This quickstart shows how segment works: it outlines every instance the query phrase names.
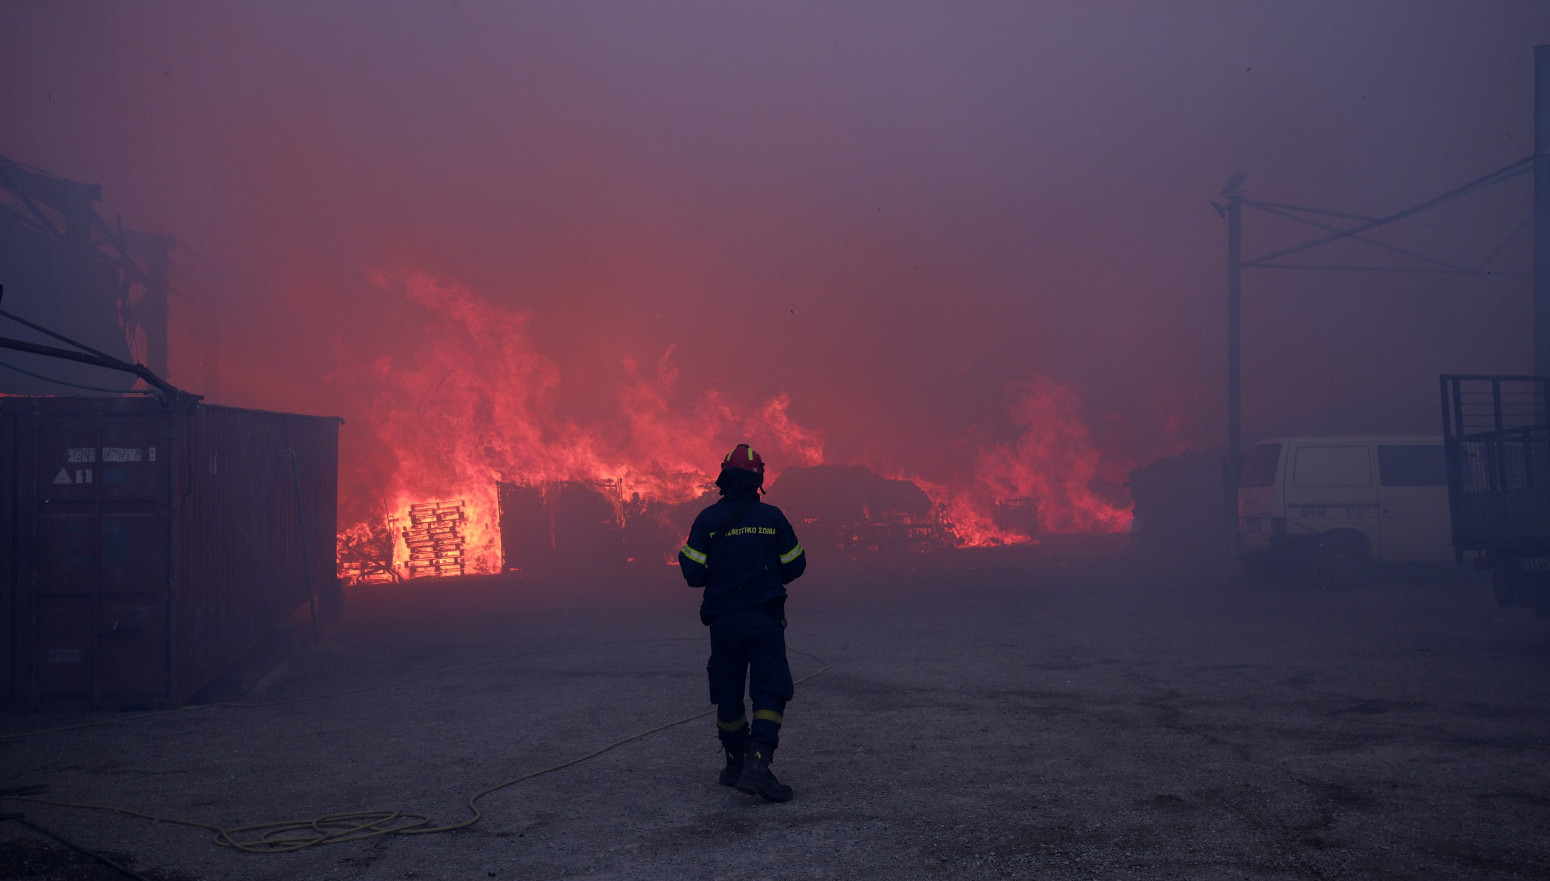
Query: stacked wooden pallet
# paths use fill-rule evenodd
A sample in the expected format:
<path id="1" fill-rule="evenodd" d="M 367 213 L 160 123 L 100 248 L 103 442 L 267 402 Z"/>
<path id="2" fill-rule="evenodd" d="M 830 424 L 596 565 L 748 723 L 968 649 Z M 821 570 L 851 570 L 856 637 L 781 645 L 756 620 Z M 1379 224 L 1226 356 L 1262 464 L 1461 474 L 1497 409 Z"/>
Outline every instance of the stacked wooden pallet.
<path id="1" fill-rule="evenodd" d="M 401 531 L 410 555 L 407 565 L 409 577 L 460 575 L 465 572 L 463 524 L 467 521 L 463 500 L 422 503 L 410 506 L 408 525 Z"/>

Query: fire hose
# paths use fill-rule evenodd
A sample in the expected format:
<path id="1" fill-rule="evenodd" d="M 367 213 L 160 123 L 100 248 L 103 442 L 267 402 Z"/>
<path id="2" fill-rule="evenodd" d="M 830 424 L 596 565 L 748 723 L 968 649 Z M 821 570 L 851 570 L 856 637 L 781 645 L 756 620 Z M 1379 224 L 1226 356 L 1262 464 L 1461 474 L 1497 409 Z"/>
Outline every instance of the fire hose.
<path id="1" fill-rule="evenodd" d="M 105 865 L 126 876 L 141 881 L 151 881 L 147 877 L 102 854 L 85 847 L 48 829 L 28 820 L 24 814 L 12 812 L 0 812 L 0 821 L 14 821 L 26 828 Z M 28 786 L 0 790 L 0 796 L 16 797 L 27 796 L 43 788 Z"/>
<path id="2" fill-rule="evenodd" d="M 643 730 L 562 762 L 496 783 L 469 796 L 465 803 L 472 816 L 461 822 L 437 826 L 424 814 L 390 810 L 370 810 L 334 813 L 306 819 L 285 820 L 228 828 L 198 821 L 158 816 L 118 806 L 71 802 L 41 797 L 37 787 L 0 792 L 0 799 L 118 814 L 152 821 L 204 829 L 215 833 L 215 844 L 248 853 L 288 853 L 319 845 L 348 842 L 384 835 L 413 835 L 451 832 L 474 826 L 484 815 L 477 802 L 502 789 L 588 761 L 627 743 L 710 716 L 714 708 Z M 577 650 L 573 647 L 509 655 L 413 676 L 391 683 L 343 692 L 256 703 L 215 703 L 112 718 L 89 723 L 0 736 L 0 741 L 141 719 L 152 716 L 214 708 L 265 708 L 308 700 L 331 699 L 401 686 L 405 683 L 523 657 Z M 819 669 L 794 681 L 794 685 L 811 680 L 828 671 L 832 665 L 817 655 L 790 648 L 788 652 L 809 658 L 821 665 Z M 593 648 L 631 644 L 682 641 L 688 638 L 634 640 L 589 646 Z M 69 844 L 95 857 L 91 852 Z M 6 815 L 9 820 L 21 815 Z"/>

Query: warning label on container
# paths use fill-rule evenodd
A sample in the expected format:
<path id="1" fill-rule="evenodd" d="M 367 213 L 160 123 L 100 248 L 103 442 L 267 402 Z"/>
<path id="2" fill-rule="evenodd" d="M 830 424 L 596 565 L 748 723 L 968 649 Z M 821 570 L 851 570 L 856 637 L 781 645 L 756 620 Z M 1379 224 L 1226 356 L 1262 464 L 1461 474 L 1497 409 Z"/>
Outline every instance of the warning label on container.
<path id="1" fill-rule="evenodd" d="M 102 452 L 102 461 L 107 462 L 141 462 L 143 457 L 142 449 L 136 448 L 103 447 Z"/>
<path id="2" fill-rule="evenodd" d="M 96 450 L 93 446 L 83 448 L 68 448 L 66 452 L 66 461 L 70 463 L 90 463 L 96 461 Z"/>

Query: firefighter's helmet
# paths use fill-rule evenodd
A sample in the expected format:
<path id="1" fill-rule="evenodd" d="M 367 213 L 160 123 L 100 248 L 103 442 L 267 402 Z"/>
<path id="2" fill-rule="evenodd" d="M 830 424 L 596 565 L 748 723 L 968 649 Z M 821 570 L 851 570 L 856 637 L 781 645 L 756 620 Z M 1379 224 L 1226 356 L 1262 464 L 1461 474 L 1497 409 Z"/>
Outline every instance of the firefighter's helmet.
<path id="1" fill-rule="evenodd" d="M 735 468 L 751 471 L 762 476 L 764 471 L 764 462 L 757 452 L 752 449 L 748 444 L 744 443 L 738 445 L 726 455 L 721 465 L 722 469 Z"/>

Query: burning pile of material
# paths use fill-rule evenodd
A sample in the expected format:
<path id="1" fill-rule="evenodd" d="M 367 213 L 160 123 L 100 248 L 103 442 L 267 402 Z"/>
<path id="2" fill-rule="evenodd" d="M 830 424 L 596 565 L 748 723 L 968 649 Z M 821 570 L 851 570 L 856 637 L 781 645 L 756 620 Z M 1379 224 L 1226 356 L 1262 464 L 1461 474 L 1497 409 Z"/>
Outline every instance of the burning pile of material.
<path id="1" fill-rule="evenodd" d="M 670 349 L 649 373 L 632 361 L 613 416 L 588 423 L 563 415 L 556 399 L 560 370 L 529 341 L 526 315 L 497 307 L 468 287 L 420 274 L 373 277 L 381 289 L 425 308 L 416 346 L 330 378 L 370 403 L 364 418 L 377 458 L 342 475 L 341 512 L 349 526 L 341 536 L 341 549 L 364 547 L 369 522 L 407 522 L 387 568 L 412 577 L 532 568 L 561 550 L 567 518 L 595 521 L 591 534 L 619 553 L 597 544 L 593 556 L 652 560 L 667 555 L 713 480 L 714 465 L 733 441 L 750 440 L 772 462 L 770 484 L 779 485 L 781 472 L 826 467 L 822 432 L 796 423 L 788 395 L 750 402 L 712 388 L 696 396 L 680 394 Z M 822 517 L 825 535 L 854 548 L 974 546 L 1029 543 L 1038 531 L 1119 531 L 1128 527 L 1128 506 L 1094 492 L 1100 456 L 1080 418 L 1074 391 L 1039 376 L 1016 389 L 1011 411 L 1015 442 L 980 446 L 970 472 L 939 480 L 848 465 L 835 473 L 883 493 L 876 498 L 858 495 L 851 510 Z M 810 505 L 822 507 L 833 480 L 819 478 Z M 374 565 L 355 559 L 346 575 L 361 578 Z M 362 510 L 362 499 L 383 499 L 378 510 Z M 802 519 L 801 499 L 792 498 L 794 520 Z M 460 498 L 455 508 L 426 500 Z M 662 543 L 660 556 L 645 546 Z M 579 497 L 597 495 L 596 505 Z"/>
<path id="2" fill-rule="evenodd" d="M 349 585 L 364 583 L 388 583 L 400 581 L 401 577 L 394 564 L 395 532 L 391 522 L 386 518 L 374 521 L 362 521 L 340 532 L 336 542 L 336 553 L 338 576 L 343 583 Z"/>

